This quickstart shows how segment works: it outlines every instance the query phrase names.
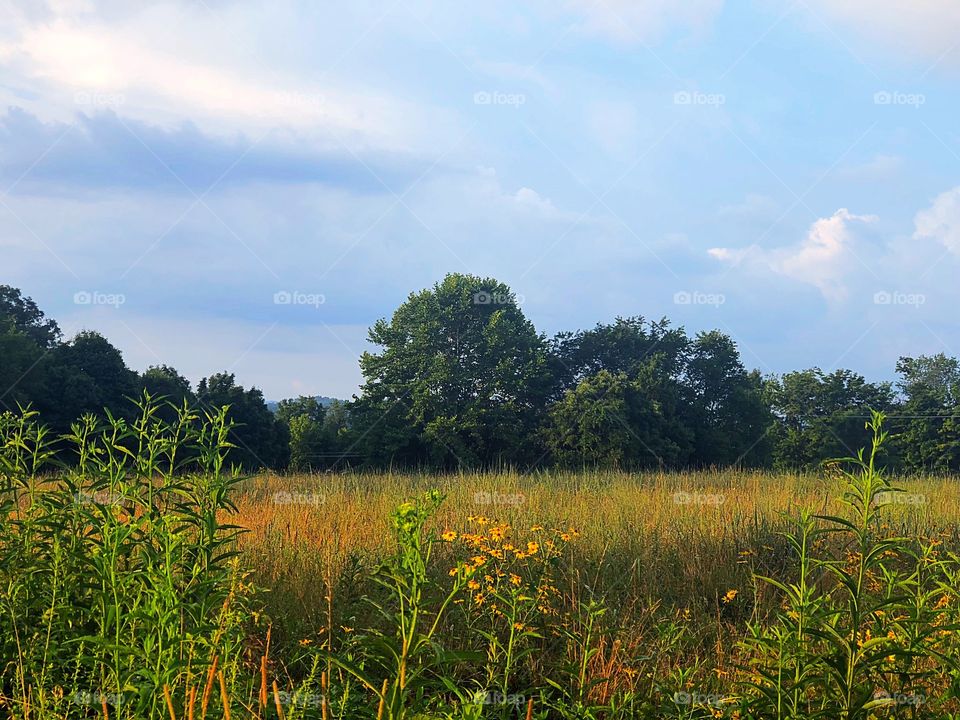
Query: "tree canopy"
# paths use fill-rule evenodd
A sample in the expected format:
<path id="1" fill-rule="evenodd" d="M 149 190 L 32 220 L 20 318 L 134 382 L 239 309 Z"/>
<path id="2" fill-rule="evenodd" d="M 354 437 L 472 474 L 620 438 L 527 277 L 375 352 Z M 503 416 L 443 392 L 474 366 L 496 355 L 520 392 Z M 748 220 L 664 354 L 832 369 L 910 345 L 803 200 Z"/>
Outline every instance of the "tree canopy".
<path id="1" fill-rule="evenodd" d="M 83 414 L 126 416 L 143 391 L 171 403 L 160 411 L 175 416 L 177 406 L 208 413 L 228 405 L 232 421 L 230 464 L 316 472 L 360 466 L 444 469 L 549 466 L 602 466 L 626 469 L 728 466 L 814 468 L 828 458 L 850 454 L 867 441 L 864 422 L 871 408 L 888 412 L 892 429 L 900 435 L 883 460 L 894 469 L 930 472 L 960 472 L 960 361 L 942 354 L 899 358 L 896 382 L 871 382 L 853 370 L 813 368 L 766 376 L 747 368 L 732 337 L 715 330 L 691 335 L 665 318 L 623 317 L 586 329 L 545 336 L 526 318 L 511 288 L 492 278 L 453 273 L 431 287 L 412 294 L 387 318 L 377 321 L 368 332 L 372 347 L 359 361 L 364 380 L 359 394 L 347 402 L 309 396 L 280 400 L 273 413 L 259 388 L 241 386 L 232 372 L 214 373 L 194 385 L 173 367 L 162 363 L 138 372 L 127 367 L 121 352 L 98 332 L 85 331 L 65 340 L 56 322 L 18 289 L 0 285 L 0 411 L 31 405 L 58 434 Z"/>

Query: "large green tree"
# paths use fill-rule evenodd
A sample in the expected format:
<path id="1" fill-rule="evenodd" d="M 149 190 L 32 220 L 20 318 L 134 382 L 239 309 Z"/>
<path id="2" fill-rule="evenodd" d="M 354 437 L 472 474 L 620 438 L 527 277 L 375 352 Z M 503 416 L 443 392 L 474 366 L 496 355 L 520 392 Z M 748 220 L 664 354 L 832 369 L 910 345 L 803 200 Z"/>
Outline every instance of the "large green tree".
<path id="1" fill-rule="evenodd" d="M 268 407 L 259 388 L 246 389 L 237 383 L 233 373 L 222 372 L 201 380 L 197 388 L 197 399 L 201 407 L 208 410 L 229 406 L 229 416 L 236 424 L 231 433 L 230 440 L 236 447 L 230 451 L 229 462 L 248 468 L 277 468 L 286 466 L 289 458 L 289 437 L 287 427 L 275 417 Z"/>
<path id="2" fill-rule="evenodd" d="M 826 459 L 854 455 L 857 449 L 869 445 L 868 431 L 863 427 L 871 409 L 886 411 L 893 407 L 894 397 L 890 383 L 870 383 L 861 375 L 842 368 L 827 374 L 817 367 L 807 370 L 788 373 L 779 378 L 769 378 L 765 392 L 777 421 L 771 433 L 774 444 L 774 462 L 778 467 L 791 468 L 816 466 Z"/>
<path id="3" fill-rule="evenodd" d="M 696 438 L 692 463 L 700 466 L 742 464 L 757 466 L 768 462 L 771 443 L 768 434 L 773 419 L 763 396 L 763 383 L 760 374 L 748 372 L 742 362 L 735 343 L 730 337 L 718 331 L 699 333 L 689 345 L 684 372 L 684 385 L 688 392 L 687 397 L 688 423 Z"/>
<path id="4" fill-rule="evenodd" d="M 633 376 L 601 370 L 581 380 L 575 388 L 566 391 L 561 399 L 551 406 L 544 437 L 554 461 L 567 466 L 606 466 L 623 468 L 660 467 L 679 466 L 685 462 L 692 439 L 692 433 L 681 425 L 672 403 L 677 398 L 665 399 L 662 385 L 652 361 L 648 366 L 635 368 Z"/>
<path id="5" fill-rule="evenodd" d="M 325 446 L 324 425 L 326 409 L 316 397 L 301 396 L 297 398 L 282 400 L 277 407 L 276 414 L 277 420 L 287 426 L 289 433 L 290 469 L 297 471 L 308 471 L 325 467 L 327 463 L 327 455 Z"/>
<path id="6" fill-rule="evenodd" d="M 425 463 L 441 467 L 484 466 L 504 462 L 518 462 L 534 455 L 533 437 L 551 385 L 546 342 L 520 310 L 509 287 L 492 279 L 452 273 L 434 287 L 410 295 L 389 320 L 381 319 L 370 329 L 369 338 L 380 350 L 363 354 L 360 365 L 365 379 L 362 395 L 354 411 L 355 432 L 370 458 L 376 462 Z"/>
<path id="7" fill-rule="evenodd" d="M 40 349 L 49 349 L 54 347 L 60 342 L 61 334 L 60 328 L 54 320 L 47 318 L 32 299 L 24 296 L 19 289 L 6 285 L 0 285 L 0 332 L 4 323 L 10 323 L 8 329 L 16 330 L 33 340 Z"/>
<path id="8" fill-rule="evenodd" d="M 137 374 L 127 367 L 120 350 L 113 345 L 102 335 L 93 331 L 81 331 L 72 340 L 56 347 L 50 356 L 49 382 L 52 398 L 56 399 L 49 408 L 41 408 L 47 421 L 62 430 L 82 415 L 88 413 L 101 416 L 107 408 L 115 415 L 124 416 L 134 411 L 131 399 L 138 395 Z"/>
<path id="9" fill-rule="evenodd" d="M 47 409 L 51 404 L 48 373 L 51 366 L 49 352 L 58 346 L 61 335 L 60 330 L 55 321 L 48 319 L 31 298 L 23 296 L 20 290 L 6 285 L 0 285 L 0 410 L 16 410 L 18 406 L 32 405 L 41 409 Z"/>
<path id="10" fill-rule="evenodd" d="M 897 435 L 896 442 L 906 469 L 916 471 L 960 471 L 960 361 L 941 353 L 933 356 L 901 357 L 897 364 L 897 371 L 901 376 L 898 387 L 902 397 L 901 414 L 894 424 Z"/>

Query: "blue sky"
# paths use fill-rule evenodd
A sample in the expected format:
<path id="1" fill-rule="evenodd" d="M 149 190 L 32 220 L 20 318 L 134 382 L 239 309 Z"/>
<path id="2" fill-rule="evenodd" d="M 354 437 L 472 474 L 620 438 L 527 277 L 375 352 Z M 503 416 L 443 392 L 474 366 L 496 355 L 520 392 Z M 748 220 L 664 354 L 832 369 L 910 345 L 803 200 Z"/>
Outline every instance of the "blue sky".
<path id="1" fill-rule="evenodd" d="M 451 270 L 493 276 L 513 286 L 531 320 L 545 333 L 581 328 L 622 315 L 667 316 L 691 330 L 719 328 L 737 339 L 746 364 L 770 373 L 806 367 L 852 367 L 875 379 L 890 378 L 899 355 L 942 352 L 960 356 L 955 275 L 960 268 L 960 6 L 945 0 L 687 0 L 584 0 L 481 3 L 474 7 L 417 0 L 348 3 L 191 1 L 127 3 L 62 0 L 0 4 L 0 282 L 21 287 L 71 334 L 86 327 L 100 330 L 122 349 L 132 368 L 168 362 L 193 379 L 226 368 L 273 399 L 307 392 L 346 397 L 356 391 L 367 326 Z"/>

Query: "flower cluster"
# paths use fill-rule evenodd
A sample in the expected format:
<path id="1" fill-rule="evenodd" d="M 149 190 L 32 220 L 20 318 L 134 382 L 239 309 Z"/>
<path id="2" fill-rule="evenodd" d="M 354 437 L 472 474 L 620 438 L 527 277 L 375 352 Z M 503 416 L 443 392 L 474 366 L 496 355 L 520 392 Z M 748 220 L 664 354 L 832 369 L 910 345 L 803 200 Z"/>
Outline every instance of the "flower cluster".
<path id="1" fill-rule="evenodd" d="M 526 630 L 526 623 L 516 619 L 516 604 L 528 605 L 543 616 L 556 615 L 560 593 L 554 582 L 554 565 L 564 553 L 566 545 L 580 534 L 575 528 L 546 530 L 542 525 L 535 524 L 525 533 L 521 534 L 508 524 L 495 522 L 484 516 L 471 516 L 466 519 L 470 527 L 461 533 L 447 529 L 440 538 L 454 546 L 454 552 L 462 558 L 450 571 L 451 576 L 465 577 L 471 605 L 476 609 L 483 609 L 495 618 L 512 619 L 516 630 Z"/>

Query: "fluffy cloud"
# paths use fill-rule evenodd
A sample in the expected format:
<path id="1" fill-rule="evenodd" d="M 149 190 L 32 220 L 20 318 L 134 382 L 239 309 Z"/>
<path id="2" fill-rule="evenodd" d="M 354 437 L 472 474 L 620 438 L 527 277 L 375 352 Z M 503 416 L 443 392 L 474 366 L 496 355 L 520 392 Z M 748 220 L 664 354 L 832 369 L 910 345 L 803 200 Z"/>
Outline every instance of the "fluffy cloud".
<path id="1" fill-rule="evenodd" d="M 960 51 L 957 47 L 957 40 L 960 35 L 960 4 L 952 0 L 811 0 L 810 6 L 825 22 L 838 25 L 837 30 L 860 35 L 884 53 L 894 48 L 922 58 L 926 62 L 942 62 L 960 66 Z"/>
<path id="2" fill-rule="evenodd" d="M 940 243 L 955 254 L 960 254 L 960 187 L 956 187 L 939 195 L 934 201 L 931 207 L 918 212 L 914 219 L 915 227 L 913 238 L 918 241 L 932 239 Z"/>
<path id="3" fill-rule="evenodd" d="M 850 227 L 853 222 L 869 223 L 877 221 L 876 216 L 852 214 L 845 208 L 841 208 L 828 218 L 822 218 L 815 221 L 804 238 L 795 245 L 770 250 L 754 245 L 743 249 L 713 248 L 708 251 L 710 255 L 722 261 L 738 265 L 746 264 L 815 286 L 828 300 L 837 301 L 845 299 L 848 293 L 844 280 L 845 275 L 859 263 L 854 246 L 854 235 Z"/>
<path id="4" fill-rule="evenodd" d="M 105 188 L 183 190 L 183 185 L 200 194 L 215 183 L 218 187 L 255 182 L 282 183 L 323 183 L 362 193 L 384 193 L 385 185 L 399 192 L 428 168 L 430 162 L 412 155 L 382 151 L 350 151 L 344 147 L 327 149 L 303 147 L 278 130 L 256 138 L 241 136 L 229 138 L 210 135 L 189 122 L 169 129 L 107 111 L 78 116 L 70 123 L 56 121 L 44 122 L 22 109 L 12 108 L 0 117 L 0 177 L 9 185 L 15 181 L 17 192 L 65 194 Z"/>
<path id="5" fill-rule="evenodd" d="M 228 19 L 209 13 L 202 5 L 173 4 L 146 6 L 139 13 L 106 22 L 102 15 L 63 11 L 40 22 L 24 14 L 0 38 L 0 66 L 20 84 L 0 88 L 0 101 L 21 105 L 45 119 L 69 120 L 76 113 L 112 109 L 132 118 L 173 128 L 188 119 L 210 134 L 260 133 L 281 128 L 297 133 L 300 140 L 327 148 L 343 145 L 358 149 L 376 148 L 399 151 L 434 147 L 439 137 L 459 137 L 454 114 L 409 100 L 385 90 L 339 81 L 327 71 L 309 72 L 236 60 L 218 44 L 229 21 L 232 45 L 243 47 L 257 41 L 253 19 L 238 12 Z M 171 32 L 178 36 L 175 53 L 170 42 Z M 206 28 L 206 40 L 196 34 Z"/>

